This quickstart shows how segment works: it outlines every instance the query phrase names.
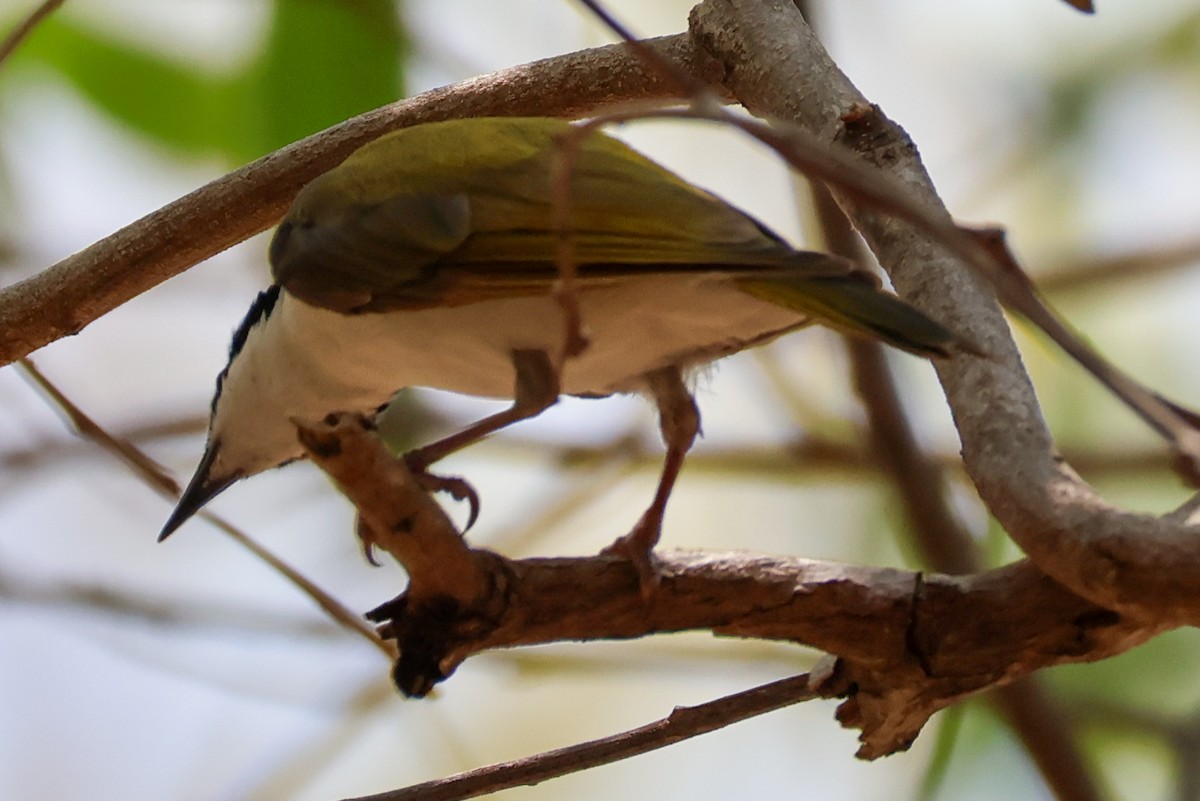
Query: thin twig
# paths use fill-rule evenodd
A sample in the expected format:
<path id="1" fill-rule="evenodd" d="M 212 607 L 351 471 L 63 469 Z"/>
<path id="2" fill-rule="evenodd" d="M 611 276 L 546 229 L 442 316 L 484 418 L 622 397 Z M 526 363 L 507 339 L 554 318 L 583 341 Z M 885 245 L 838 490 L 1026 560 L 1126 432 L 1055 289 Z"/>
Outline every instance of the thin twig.
<path id="1" fill-rule="evenodd" d="M 330 618 L 343 627 L 361 636 L 373 645 L 391 662 L 397 658 L 397 651 L 393 643 L 380 638 L 372 626 L 365 622 L 360 615 L 351 610 L 315 583 L 231 523 L 213 513 L 203 510 L 198 515 L 232 538 L 236 542 L 262 561 L 315 602 Z"/>
<path id="2" fill-rule="evenodd" d="M 816 698 L 818 694 L 810 685 L 809 674 L 801 674 L 692 707 L 676 707 L 669 716 L 653 723 L 618 734 L 521 759 L 497 764 L 453 776 L 383 793 L 350 799 L 346 801 L 459 801 L 515 787 L 536 785 L 544 781 L 653 751 L 727 726 L 731 724 Z"/>
<path id="3" fill-rule="evenodd" d="M 112 436 L 72 401 L 31 362 L 28 358 L 19 361 L 23 370 L 67 418 L 81 436 L 96 443 L 116 457 L 146 484 L 169 498 L 179 500 L 180 486 L 167 471 L 130 442 Z M 203 511 L 198 515 L 217 527 L 299 589 L 340 625 L 366 639 L 390 659 L 395 659 L 396 653 L 393 643 L 382 640 L 368 624 L 304 575 L 227 521 L 211 512 Z"/>
<path id="4" fill-rule="evenodd" d="M 679 69 L 649 45 L 649 41 L 637 36 L 596 0 L 577 0 L 629 47 L 642 63 L 657 74 L 661 80 L 674 87 L 680 100 L 686 98 L 693 106 L 717 102 L 712 90 L 712 86 L 696 76 Z"/>
<path id="5" fill-rule="evenodd" d="M 86 615 L 99 615 L 172 629 L 188 628 L 223 631 L 260 638 L 267 637 L 326 639 L 344 636 L 344 628 L 321 616 L 315 619 L 246 609 L 244 604 L 239 606 L 166 599 L 136 592 L 127 587 L 74 581 L 47 582 L 46 578 L 0 573 L 0 599 L 9 604 L 32 605 L 53 610 L 60 610 L 74 618 Z"/>
<path id="6" fill-rule="evenodd" d="M 0 66 L 8 58 L 45 18 L 63 4 L 64 0 L 46 0 L 37 7 L 0 42 Z"/>
<path id="7" fill-rule="evenodd" d="M 20 359 L 20 366 L 36 387 L 51 401 L 56 409 L 65 414 L 69 423 L 81 437 L 101 446 L 105 450 L 115 456 L 146 484 L 168 497 L 178 498 L 181 490 L 178 482 L 168 474 L 167 470 L 127 440 L 116 438 L 98 424 L 41 372 L 30 358 Z"/>
<path id="8" fill-rule="evenodd" d="M 592 130 L 572 129 L 570 134 L 558 137 L 551 167 L 552 221 L 555 231 L 556 246 L 555 257 L 558 279 L 554 289 L 554 296 L 563 314 L 563 334 L 561 348 L 554 362 L 554 368 L 560 382 L 567 361 L 581 355 L 590 344 L 583 330 L 582 312 L 579 301 L 574 229 L 572 221 L 574 169 L 583 140 Z"/>
<path id="9" fill-rule="evenodd" d="M 1194 240 L 1108 256 L 1079 256 L 1054 265 L 1037 276 L 1038 288 L 1049 294 L 1112 288 L 1155 278 L 1200 266 L 1200 241 Z"/>
<path id="10" fill-rule="evenodd" d="M 1200 487 L 1200 431 L 1196 413 L 1164 398 L 1138 381 L 1088 345 L 1045 301 L 1006 243 L 1003 231 L 998 229 L 962 230 L 976 238 L 991 255 L 1002 279 L 1003 286 L 997 286 L 997 280 L 989 275 L 1005 303 L 1035 324 L 1080 365 L 1152 428 L 1170 442 L 1176 453 L 1179 474 L 1193 486 Z"/>

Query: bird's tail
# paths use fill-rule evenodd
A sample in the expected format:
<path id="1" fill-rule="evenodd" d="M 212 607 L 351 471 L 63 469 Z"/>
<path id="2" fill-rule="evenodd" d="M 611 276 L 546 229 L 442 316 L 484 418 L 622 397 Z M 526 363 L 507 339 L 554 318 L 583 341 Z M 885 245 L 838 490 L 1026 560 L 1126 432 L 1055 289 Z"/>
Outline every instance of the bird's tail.
<path id="1" fill-rule="evenodd" d="M 742 290 L 759 298 L 813 317 L 819 322 L 851 334 L 865 335 L 921 356 L 948 356 L 961 342 L 954 334 L 898 297 L 882 290 L 864 273 L 824 276 L 805 275 L 781 272 L 737 279 Z"/>

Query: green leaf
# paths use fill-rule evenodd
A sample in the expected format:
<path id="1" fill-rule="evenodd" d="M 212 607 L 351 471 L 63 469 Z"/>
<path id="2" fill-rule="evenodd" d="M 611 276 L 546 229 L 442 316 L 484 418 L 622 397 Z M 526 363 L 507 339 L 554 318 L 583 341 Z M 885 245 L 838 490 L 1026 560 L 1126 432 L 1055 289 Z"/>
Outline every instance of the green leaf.
<path id="1" fill-rule="evenodd" d="M 173 60 L 134 46 L 118 42 L 73 21 L 67 15 L 59 15 L 46 21 L 14 55 L 12 68 L 49 67 L 100 109 L 137 132 L 177 149 L 190 152 L 224 150 L 228 142 L 223 109 L 229 102 L 229 87 L 224 79 L 191 69 Z"/>
<path id="2" fill-rule="evenodd" d="M 250 93 L 260 112 L 257 151 L 267 152 L 363 112 L 402 97 L 402 65 L 408 50 L 396 3 L 391 0 L 276 0 L 264 53 L 249 82 Z"/>
<path id="3" fill-rule="evenodd" d="M 402 96 L 402 69 L 408 45 L 395 0 L 276 0 L 268 32 L 260 53 L 237 72 L 222 75 L 113 38 L 61 14 L 47 20 L 17 52 L 2 78 L 15 81 L 37 68 L 52 70 L 102 111 L 143 136 L 185 153 L 220 154 L 233 163 L 244 162 Z"/>

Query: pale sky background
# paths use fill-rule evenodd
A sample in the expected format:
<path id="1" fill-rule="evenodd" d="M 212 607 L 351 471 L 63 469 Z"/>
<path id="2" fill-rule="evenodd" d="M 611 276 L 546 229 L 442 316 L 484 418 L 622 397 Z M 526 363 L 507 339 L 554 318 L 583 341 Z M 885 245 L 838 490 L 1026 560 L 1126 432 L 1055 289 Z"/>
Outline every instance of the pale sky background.
<path id="1" fill-rule="evenodd" d="M 639 643 L 560 646 L 472 659 L 428 702 L 402 702 L 388 688 L 387 666 L 373 648 L 326 625 L 308 600 L 204 523 L 191 522 L 163 546 L 153 540 L 170 507 L 104 454 L 72 440 L 55 413 L 13 368 L 0 370 L 0 582 L 15 582 L 22 600 L 0 600 L 0 795 L 11 799 L 329 799 L 380 791 L 642 724 L 670 711 L 807 668 L 811 652 L 686 635 Z M 1041 164 L 1014 167 L 1040 80 L 1090 63 L 1115 44 L 1136 42 L 1196 4 L 1101 0 L 1099 15 L 1086 17 L 1055 1 L 852 0 L 822 5 L 831 52 L 861 89 L 910 132 L 952 211 L 966 222 L 1002 222 L 1031 266 L 1080 249 L 1100 254 L 1195 237 L 1200 210 L 1200 108 L 1194 87 L 1136 80 L 1120 85 L 1086 150 L 1085 201 L 1062 214 Z M 1 133 L 21 262 L 1 274 L 5 283 L 36 272 L 225 171 L 221 164 L 182 160 L 118 128 L 57 83 L 47 80 L 5 100 Z M 40 367 L 99 422 L 118 432 L 142 422 L 204 416 L 231 331 L 266 278 L 264 237 L 206 262 L 35 356 Z M 656 754 L 503 796 L 507 798 L 742 798 L 899 799 L 912 797 L 930 756 L 936 723 L 909 753 L 871 764 L 854 761 L 855 736 L 836 727 L 830 702 L 789 709 Z M 734 548 L 906 565 L 902 551 L 881 527 L 885 498 L 871 484 L 816 477 L 800 486 L 686 472 L 665 527 L 667 546 Z M 310 465 L 297 465 L 233 488 L 213 505 L 354 608 L 363 611 L 397 593 L 404 579 L 396 568 L 371 569 L 358 558 L 347 505 Z M 550 0 L 422 0 L 405 4 L 419 59 L 408 74 L 412 92 L 610 39 L 566 3 Z M 451 460 L 447 470 L 468 475 L 485 500 L 483 516 L 470 538 L 516 555 L 593 553 L 631 525 L 651 496 L 654 470 L 619 482 L 551 535 L 517 547 L 507 532 L 576 481 L 555 471 L 551 454 L 498 441 Z M 1073 321 L 1110 355 L 1174 397 L 1200 403 L 1200 371 L 1196 367 L 1198 277 L 1194 270 L 1107 298 L 1068 304 Z M 267 4 L 242 0 L 68 0 L 68 11 L 137 41 L 219 70 L 250 53 L 265 26 Z M 645 151 L 802 243 L 790 178 L 770 156 L 726 131 L 657 123 L 619 132 Z M 699 393 L 707 447 L 778 443 L 795 432 L 794 419 L 751 356 L 723 362 Z M 1007 736 L 971 720 L 943 798 L 1040 798 L 1040 781 Z M 520 442 L 599 444 L 633 431 L 658 444 L 648 404 L 629 398 L 565 404 L 513 433 Z M 857 415 L 837 340 L 814 331 L 772 348 L 809 406 L 810 419 Z M 1037 339 L 1022 339 L 1050 418 L 1084 400 L 1072 427 L 1106 413 L 1103 437 L 1153 445 L 1154 439 L 1082 378 L 1061 386 L 1054 379 L 1075 369 Z M 895 360 L 925 442 L 952 453 L 958 445 L 929 366 L 901 355 Z M 63 601 L 63 587 L 111 588 L 195 618 L 166 622 L 97 611 Z M 608 5 L 644 35 L 682 31 L 688 3 L 623 0 Z M 200 435 L 155 441 L 152 454 L 184 479 L 203 449 Z M 1159 764 L 1152 755 L 1121 765 L 1122 778 L 1143 800 L 1164 797 Z M 443 395 L 441 409 L 466 422 L 492 406 Z M 1174 485 L 1133 501 L 1164 509 L 1184 496 Z M 45 446 L 67 452 L 17 465 L 6 456 Z M 982 535 L 983 515 L 968 501 L 964 512 Z M 975 781 L 983 767 L 1004 781 Z"/>

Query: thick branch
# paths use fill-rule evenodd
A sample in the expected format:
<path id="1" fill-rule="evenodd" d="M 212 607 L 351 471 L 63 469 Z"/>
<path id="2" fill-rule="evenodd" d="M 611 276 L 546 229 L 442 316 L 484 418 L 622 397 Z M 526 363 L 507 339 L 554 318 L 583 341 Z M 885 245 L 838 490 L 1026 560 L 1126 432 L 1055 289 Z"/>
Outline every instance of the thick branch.
<path id="1" fill-rule="evenodd" d="M 627 639 L 654 633 L 706 629 L 720 635 L 796 641 L 844 657 L 842 679 L 829 693 L 854 692 L 842 722 L 864 729 L 862 755 L 873 758 L 908 746 L 932 713 L 982 689 L 1006 684 L 1045 666 L 1106 658 L 1151 638 L 1162 629 L 1143 629 L 1070 594 L 1026 562 L 965 578 L 780 557 L 671 551 L 658 554 L 664 581 L 652 606 L 643 604 L 635 574 L 629 564 L 609 558 L 529 559 L 502 563 L 506 594 L 503 610 L 479 636 L 443 641 L 448 663 L 456 665 L 472 654 L 487 649 L 572 640 Z"/>
<path id="2" fill-rule="evenodd" d="M 937 366 L 961 437 L 966 467 L 993 515 L 1045 572 L 1099 605 L 1172 625 L 1200 623 L 1200 597 L 1190 589 L 1200 585 L 1200 554 L 1196 526 L 1123 511 L 1104 501 L 1058 457 L 1008 328 L 991 292 L 963 263 L 904 223 L 860 207 L 830 187 L 906 299 L 984 347 L 988 359 L 962 354 Z M 706 0 L 692 12 L 692 33 L 726 68 L 726 84 L 740 102 L 756 114 L 796 122 L 824 140 L 843 143 L 908 187 L 916 202 L 945 211 L 913 145 L 900 128 L 877 112 L 832 62 L 792 4 L 781 0 Z"/>
<path id="3" fill-rule="evenodd" d="M 371 614 L 398 643 L 401 655 L 395 674 L 400 688 L 421 695 L 473 654 L 486 650 L 569 640 L 626 639 L 662 632 L 706 629 L 719 635 L 784 640 L 806 644 L 842 658 L 836 671 L 820 685 L 827 695 L 852 695 L 843 708 L 842 721 L 863 729 L 863 756 L 874 757 L 906 747 L 932 713 L 974 692 L 1007 683 L 1048 665 L 1105 658 L 1148 639 L 1166 628 L 1122 618 L 1066 591 L 1027 561 L 979 574 L 962 577 L 740 553 L 667 552 L 657 555 L 663 581 L 651 604 L 644 600 L 634 566 L 617 556 L 511 560 L 451 542 L 436 515 L 415 515 L 396 499 L 385 447 L 352 419 L 335 416 L 309 429 L 310 454 L 321 464 L 332 454 L 347 468 L 336 468 L 337 478 L 375 529 L 402 533 L 400 538 L 382 538 L 377 542 L 403 562 L 411 575 L 410 591 Z M 454 575 L 469 577 L 462 582 L 441 580 Z M 470 579 L 482 570 L 486 580 Z"/>
<path id="4" fill-rule="evenodd" d="M 95 319 L 161 282 L 275 224 L 302 186 L 342 161 L 359 146 L 389 131 L 418 123 L 458 117 L 540 115 L 575 117 L 621 102 L 665 100 L 678 94 L 674 84 L 653 70 L 648 70 L 626 45 L 613 45 L 547 59 L 438 89 L 368 112 L 268 155 L 177 200 L 32 277 L 0 291 L 0 367 L 64 336 L 76 334 Z M 690 36 L 678 35 L 646 43 L 671 64 L 689 74 L 711 78 L 705 58 L 694 49 Z"/>
<path id="5" fill-rule="evenodd" d="M 888 363 L 884 347 L 877 342 L 848 338 L 854 384 L 867 415 L 873 463 L 878 462 L 890 476 L 907 516 L 911 540 L 917 547 L 924 565 L 950 574 L 973 574 L 983 568 L 980 550 L 949 504 L 944 469 L 919 446 Z M 1070 720 L 1065 715 L 1045 716 L 1045 710 L 1061 706 L 1053 692 L 1034 675 L 1000 688 L 990 697 L 1015 731 L 1058 801 L 1095 801 L 1103 797 L 1083 757 Z M 831 252 L 859 262 L 864 257 L 862 243 L 824 185 L 812 184 L 811 191 L 814 208 L 826 245 Z"/>

